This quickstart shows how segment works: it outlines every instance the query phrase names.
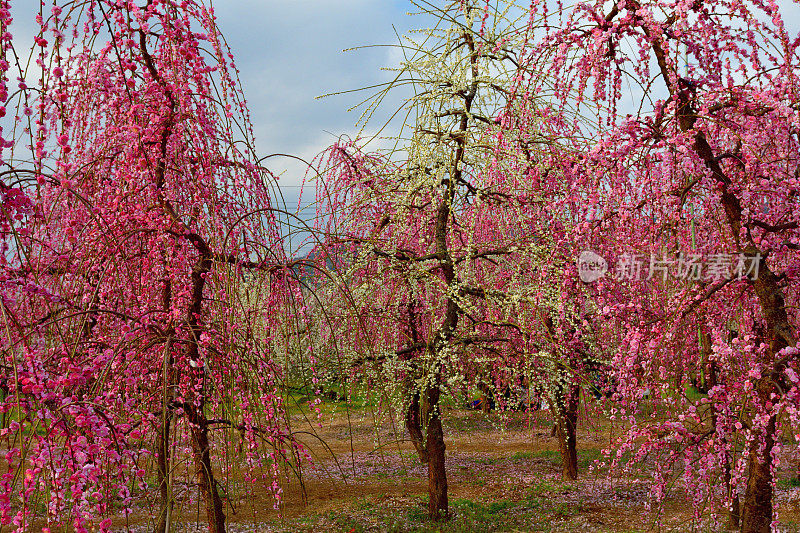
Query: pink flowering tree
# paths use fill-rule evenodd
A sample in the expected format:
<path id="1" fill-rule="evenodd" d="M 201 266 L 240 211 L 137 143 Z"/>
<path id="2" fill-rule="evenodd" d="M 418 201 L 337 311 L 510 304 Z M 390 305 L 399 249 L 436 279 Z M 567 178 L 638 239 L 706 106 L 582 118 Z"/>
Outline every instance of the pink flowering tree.
<path id="1" fill-rule="evenodd" d="M 279 475 L 284 464 L 297 464 L 302 454 L 286 424 L 281 393 L 282 370 L 272 352 L 276 344 L 274 321 L 302 318 L 298 289 L 288 269 L 269 196 L 270 173 L 256 165 L 247 110 L 231 57 L 216 27 L 212 10 L 201 2 L 125 2 L 103 1 L 40 6 L 31 61 L 42 73 L 38 77 L 4 45 L 2 96 L 16 107 L 11 134 L 4 130 L 2 239 L 5 243 L 14 228 L 16 240 L 4 248 L 2 290 L 3 425 L 0 440 L 7 451 L 0 475 L 0 522 L 22 530 L 71 524 L 77 530 L 110 529 L 115 508 L 127 514 L 135 503 L 155 500 L 155 531 L 169 531 L 179 519 L 179 506 L 197 497 L 212 531 L 225 531 L 226 495 L 249 490 L 236 485 L 237 472 L 280 501 Z M 185 449 L 190 459 L 197 495 L 181 493 L 174 482 Z M 9 98 L 6 74 L 14 62 L 20 75 L 19 89 Z M 5 1 L 0 12 L 4 43 L 11 13 Z M 155 478 L 155 494 L 145 481 Z"/>
<path id="2" fill-rule="evenodd" d="M 579 2 L 570 7 L 534 1 L 532 21 L 544 17 L 550 24 L 538 25 L 526 54 L 528 65 L 549 68 L 556 80 L 546 84 L 536 77 L 520 81 L 515 114 L 533 94 L 552 94 L 552 105 L 543 118 L 547 129 L 566 141 L 559 156 L 541 161 L 538 175 L 558 178 L 573 191 L 571 212 L 579 223 L 567 237 L 573 247 L 599 253 L 612 263 L 612 272 L 592 285 L 596 312 L 592 320 L 602 325 L 602 337 L 613 350 L 618 402 L 614 413 L 632 425 L 630 431 L 617 445 L 615 458 L 631 452 L 635 458 L 658 456 L 653 496 L 661 499 L 678 472 L 683 472 L 699 518 L 708 502 L 731 509 L 730 521 L 746 531 L 769 531 L 773 518 L 775 474 L 784 445 L 779 437 L 797 422 L 797 311 L 800 233 L 798 134 L 798 36 L 789 33 L 776 2 L 626 1 L 613 3 Z M 699 400 L 684 393 L 691 382 L 705 392 Z M 639 410 L 645 403 L 659 406 L 646 417 Z M 584 121 L 570 120 L 577 109 Z"/>
<path id="3" fill-rule="evenodd" d="M 26 194 L 21 180 L 25 177 L 3 162 L 4 156 L 13 145 L 12 134 L 9 130 L 9 123 L 7 105 L 15 100 L 9 93 L 9 76 L 15 71 L 11 66 L 15 59 L 10 28 L 12 21 L 9 3 L 5 1 L 0 4 L 0 42 L 2 46 L 0 53 L 0 122 L 0 188 L 0 298 L 5 299 L 11 298 L 18 281 L 9 260 L 16 252 L 20 234 L 25 235 L 27 231 L 26 221 L 33 212 L 33 203 Z M 6 393 L 5 384 L 1 390 Z"/>

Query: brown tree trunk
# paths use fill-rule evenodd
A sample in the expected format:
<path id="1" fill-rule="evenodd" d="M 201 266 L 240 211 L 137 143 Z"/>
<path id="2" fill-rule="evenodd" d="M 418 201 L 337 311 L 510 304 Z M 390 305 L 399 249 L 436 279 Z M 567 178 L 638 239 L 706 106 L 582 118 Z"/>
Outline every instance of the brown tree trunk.
<path id="1" fill-rule="evenodd" d="M 171 405 L 175 373 L 173 369 L 174 359 L 172 354 L 174 329 L 170 326 L 168 330 L 168 337 L 164 351 L 162 408 L 161 415 L 161 422 L 157 430 L 156 441 L 157 467 L 157 480 L 159 484 L 160 500 L 160 508 L 154 533 L 168 533 L 171 528 L 170 519 L 174 505 L 171 493 L 170 480 L 170 433 L 173 414 Z M 172 287 L 170 279 L 165 279 L 162 293 L 162 310 L 165 314 L 169 312 L 172 304 Z"/>
<path id="2" fill-rule="evenodd" d="M 431 363 L 436 366 L 432 368 L 434 379 L 425 392 L 425 412 L 427 420 L 426 438 L 428 457 L 429 517 L 436 520 L 449 518 L 449 514 L 446 473 L 445 468 L 445 448 L 439 403 L 441 380 L 441 363 L 438 362 L 439 356 L 451 340 L 458 325 L 460 308 L 456 299 L 452 296 L 447 296 L 443 321 L 428 345 L 427 350 Z M 465 102 L 458 129 L 463 135 L 453 136 L 457 144 L 450 173 L 442 179 L 443 195 L 437 209 L 434 227 L 434 248 L 439 257 L 438 264 L 445 285 L 449 287 L 456 283 L 455 263 L 448 247 L 448 227 L 456 200 L 456 190 L 462 180 L 463 170 L 461 166 L 464 159 L 472 102 L 477 92 L 479 74 L 478 61 L 479 57 L 472 34 L 468 31 L 464 31 L 464 39 L 470 52 L 472 80 L 469 89 L 460 95 Z"/>
<path id="3" fill-rule="evenodd" d="M 205 276 L 211 272 L 215 255 L 209 245 L 201 235 L 190 230 L 178 218 L 169 200 L 163 196 L 162 192 L 167 174 L 167 153 L 169 141 L 175 121 L 177 103 L 174 96 L 162 79 L 146 46 L 146 33 L 140 30 L 140 48 L 150 73 L 165 90 L 164 94 L 168 102 L 169 112 L 160 140 L 160 154 L 155 166 L 155 183 L 161 205 L 165 213 L 180 230 L 176 235 L 182 235 L 193 244 L 199 255 L 198 261 L 191 273 L 191 296 L 187 312 L 187 324 L 191 334 L 186 355 L 193 367 L 198 369 L 195 383 L 200 385 L 194 389 L 199 391 L 199 396 L 193 404 L 190 400 L 183 405 L 190 428 L 192 444 L 192 454 L 195 465 L 200 497 L 204 500 L 210 533 L 225 533 L 225 516 L 211 465 L 208 431 L 208 423 L 204 413 L 205 398 L 204 393 L 205 370 L 203 361 L 200 356 L 198 342 L 203 329 L 201 318 L 203 311 Z M 166 302 L 172 299 L 171 288 L 168 284 L 165 288 L 162 300 Z"/>
<path id="4" fill-rule="evenodd" d="M 748 478 L 741 518 L 741 532 L 746 533 L 767 533 L 771 531 L 770 525 L 773 518 L 773 494 L 771 469 L 772 461 L 771 451 L 774 445 L 774 438 L 776 427 L 776 417 L 771 415 L 763 431 L 763 441 L 756 436 L 750 446 L 748 461 Z M 757 383 L 756 392 L 761 403 L 767 403 L 774 388 L 770 378 L 761 378 Z"/>
<path id="5" fill-rule="evenodd" d="M 556 407 L 557 415 L 556 430 L 562 462 L 562 472 L 564 479 L 573 480 L 578 479 L 578 470 L 576 441 L 577 423 L 580 391 L 580 387 L 576 385 L 570 385 L 562 396 L 556 403 L 561 404 Z"/>
<path id="6" fill-rule="evenodd" d="M 171 424 L 171 413 L 165 413 L 163 417 L 162 422 L 158 429 L 156 440 L 157 460 L 157 479 L 159 484 L 160 496 L 160 508 L 154 533 L 168 533 L 169 528 L 168 519 L 173 507 L 173 504 L 169 489 L 170 444 L 169 439 Z"/>
<path id="7" fill-rule="evenodd" d="M 435 520 L 449 519 L 448 487 L 445 466 L 445 446 L 438 402 L 440 393 L 438 386 L 429 387 L 427 392 L 428 404 L 430 412 L 426 435 L 428 458 L 428 480 L 429 502 L 428 511 L 430 519 Z"/>
<path id="8" fill-rule="evenodd" d="M 763 449 L 761 438 L 757 435 L 750 447 L 748 462 L 749 473 L 741 519 L 741 532 L 769 532 L 773 516 L 772 499 L 771 467 L 772 461 L 771 453 L 774 443 L 776 428 L 776 416 L 772 415 L 767 422 L 763 435 Z M 778 277 L 770 271 L 764 259 L 759 258 L 759 277 L 753 281 L 753 286 L 764 314 L 766 338 L 769 356 L 774 357 L 784 348 L 795 345 L 794 332 L 788 320 L 784 298 L 778 282 Z M 775 381 L 782 381 L 787 360 L 773 360 L 773 373 L 760 378 L 755 385 L 756 396 L 762 407 L 768 405 L 771 401 L 772 394 L 781 394 Z"/>
<path id="9" fill-rule="evenodd" d="M 774 437 L 776 422 L 775 417 L 770 417 L 765 430 L 765 446 L 760 446 L 758 438 L 751 444 L 748 462 L 749 473 L 741 521 L 741 532 L 746 533 L 768 533 L 772 530 L 770 526 L 773 516 L 771 463 L 772 465 L 771 450 L 774 445 Z"/>
<path id="10" fill-rule="evenodd" d="M 223 506 L 217 487 L 217 483 L 212 471 L 208 435 L 208 425 L 207 420 L 202 412 L 202 407 L 198 408 L 193 405 L 186 405 L 186 414 L 189 422 L 192 439 L 192 455 L 195 467 L 199 492 L 204 504 L 210 533 L 225 533 L 225 517 Z"/>
<path id="11" fill-rule="evenodd" d="M 480 382 L 478 385 L 478 388 L 481 392 L 481 404 L 482 410 L 485 414 L 489 414 L 492 410 L 493 396 L 490 386 L 484 382 Z"/>
<path id="12" fill-rule="evenodd" d="M 205 276 L 211 269 L 213 255 L 205 242 L 198 237 L 195 243 L 201 255 L 200 260 L 192 273 L 192 294 L 187 321 L 192 335 L 192 340 L 188 346 L 187 355 L 193 369 L 193 389 L 200 392 L 196 401 L 184 403 L 184 407 L 190 427 L 192 446 L 192 454 L 200 496 L 203 500 L 210 533 L 225 533 L 225 516 L 216 481 L 212 469 L 208 434 L 209 430 L 208 423 L 204 413 L 205 399 L 204 395 L 206 375 L 205 361 L 200 357 L 198 341 L 202 331 L 201 321 Z"/>
<path id="13" fill-rule="evenodd" d="M 428 453 L 422 430 L 422 419 L 420 409 L 419 393 L 415 393 L 409 406 L 406 411 L 405 423 L 412 443 L 417 451 L 420 461 L 423 464 L 428 462 Z"/>
<path id="14" fill-rule="evenodd" d="M 735 530 L 739 529 L 740 507 L 740 503 L 738 494 L 734 492 L 734 489 L 731 483 L 731 472 L 730 457 L 726 455 L 725 464 L 725 478 L 726 488 L 728 492 L 728 496 L 731 500 L 731 507 L 728 516 L 728 529 Z"/>

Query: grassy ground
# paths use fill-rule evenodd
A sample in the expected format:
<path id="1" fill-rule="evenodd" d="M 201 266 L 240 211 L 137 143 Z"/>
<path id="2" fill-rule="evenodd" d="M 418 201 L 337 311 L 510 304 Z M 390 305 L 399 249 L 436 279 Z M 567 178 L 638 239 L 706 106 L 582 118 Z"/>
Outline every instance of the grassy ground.
<path id="1" fill-rule="evenodd" d="M 700 523 L 692 519 L 692 512 L 679 483 L 660 509 L 649 509 L 647 475 L 610 478 L 606 469 L 596 465 L 612 434 L 620 430 L 607 423 L 592 428 L 583 420 L 579 434 L 579 465 L 581 478 L 575 482 L 562 481 L 556 439 L 550 436 L 550 422 L 546 411 L 530 416 L 518 412 L 503 416 L 450 407 L 444 414 L 447 447 L 447 469 L 452 520 L 443 524 L 429 521 L 426 516 L 426 469 L 416 458 L 401 429 L 390 418 L 377 419 L 370 407 L 345 411 L 342 404 L 324 405 L 320 425 L 314 424 L 313 434 L 300 434 L 315 459 L 314 467 L 304 470 L 305 503 L 297 482 L 285 488 L 281 515 L 272 509 L 273 501 L 264 490 L 264 497 L 229 497 L 233 506 L 227 509 L 231 531 L 336 531 L 349 532 L 376 531 L 466 532 L 503 531 L 593 531 L 599 532 L 670 531 L 724 531 L 707 517 Z M 778 484 L 780 530 L 800 532 L 799 483 L 786 471 Z M 200 509 L 182 510 L 183 531 L 188 522 L 203 522 Z M 294 417 L 299 425 L 305 416 L 296 412 Z"/>

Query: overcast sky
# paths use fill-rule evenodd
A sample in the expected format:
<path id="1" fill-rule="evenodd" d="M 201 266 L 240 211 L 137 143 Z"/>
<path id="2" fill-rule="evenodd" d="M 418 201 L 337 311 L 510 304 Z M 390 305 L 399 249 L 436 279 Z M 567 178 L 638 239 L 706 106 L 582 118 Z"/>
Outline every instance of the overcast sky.
<path id="1" fill-rule="evenodd" d="M 397 44 L 396 30 L 401 36 L 412 28 L 424 27 L 426 21 L 418 16 L 406 16 L 411 7 L 409 0 L 214 0 L 218 23 L 236 57 L 254 123 L 259 154 L 284 152 L 310 158 L 329 145 L 341 134 L 355 134 L 360 111 L 346 111 L 369 92 L 314 99 L 321 94 L 364 87 L 389 80 L 392 75 L 380 68 L 398 65 L 399 55 L 395 48 L 381 47 L 342 52 L 347 48 L 362 46 Z M 283 174 L 281 180 L 288 198 L 301 179 L 301 167 L 288 161 L 273 160 L 268 166 L 274 171 Z M 790 34 L 796 34 L 800 27 L 800 3 L 796 0 L 779 0 Z M 372 123 L 377 127 L 387 115 L 401 105 L 403 93 L 396 90 L 396 97 L 385 103 L 383 111 Z"/>
<path id="2" fill-rule="evenodd" d="M 395 75 L 382 69 L 399 64 L 401 55 L 393 45 L 412 27 L 421 27 L 426 23 L 422 17 L 407 14 L 412 7 L 408 0 L 214 0 L 217 22 L 236 59 L 255 130 L 257 150 L 260 155 L 287 153 L 309 160 L 336 141 L 341 134 L 353 137 L 360 132 L 356 125 L 363 109 L 347 110 L 374 92 L 369 90 L 317 99 L 324 94 L 363 88 L 391 80 Z M 300 210 L 300 216 L 307 219 L 313 216 L 314 189 L 307 187 L 301 201 L 298 194 L 306 167 L 298 161 L 286 158 L 271 158 L 265 165 L 280 176 L 279 182 L 287 211 Z M 364 133 L 373 134 L 402 104 L 405 92 L 395 90 L 395 96 L 387 99 Z M 295 249 L 301 239 L 289 239 L 288 245 Z M 303 254 L 298 250 L 290 250 L 292 254 Z"/>
<path id="3" fill-rule="evenodd" d="M 401 35 L 422 23 L 422 18 L 406 16 L 410 8 L 408 0 L 218 0 L 214 2 L 220 28 L 236 58 L 255 129 L 258 152 L 263 155 L 282 152 L 310 158 L 334 142 L 341 134 L 356 135 L 360 110 L 346 111 L 372 92 L 340 95 L 317 99 L 321 95 L 338 91 L 358 89 L 390 80 L 393 73 L 383 71 L 383 67 L 398 64 L 399 54 L 391 47 L 371 47 L 346 52 L 342 50 L 364 46 L 397 44 L 395 30 Z M 273 159 L 268 165 L 273 171 L 282 173 L 281 181 L 289 197 L 300 181 L 302 168 L 288 160 Z M 374 121 L 374 128 L 403 102 L 399 91 Z"/>

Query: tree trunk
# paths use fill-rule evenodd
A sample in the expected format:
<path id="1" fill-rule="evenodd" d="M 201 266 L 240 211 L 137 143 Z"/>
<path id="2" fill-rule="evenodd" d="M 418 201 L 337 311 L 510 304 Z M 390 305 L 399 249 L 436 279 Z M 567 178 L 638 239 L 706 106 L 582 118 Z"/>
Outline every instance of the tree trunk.
<path id="1" fill-rule="evenodd" d="M 556 430 L 562 462 L 562 472 L 564 479 L 573 480 L 578 479 L 578 471 L 576 441 L 577 423 L 580 391 L 580 387 L 576 385 L 570 385 L 567 389 L 567 393 L 557 400 L 557 417 Z"/>
<path id="2" fill-rule="evenodd" d="M 405 424 L 411 440 L 419 456 L 420 462 L 424 464 L 428 462 L 428 453 L 424 439 L 422 429 L 422 419 L 420 411 L 419 393 L 415 393 L 409 406 L 406 411 Z"/>
<path id="3" fill-rule="evenodd" d="M 748 461 L 748 479 L 741 518 L 741 532 L 746 533 L 767 533 L 771 531 L 770 525 L 773 518 L 773 509 L 772 500 L 773 494 L 771 469 L 772 461 L 771 451 L 774 445 L 774 438 L 776 427 L 776 418 L 773 414 L 768 420 L 763 432 L 763 441 L 757 436 L 750 445 Z M 775 388 L 770 377 L 760 379 L 757 383 L 756 390 L 757 397 L 763 405 L 768 401 Z"/>
<path id="4" fill-rule="evenodd" d="M 494 401 L 494 397 L 490 386 L 482 381 L 478 384 L 478 388 L 481 393 L 481 403 L 482 411 L 486 414 L 490 413 L 493 407 Z"/>
<path id="5" fill-rule="evenodd" d="M 748 462 L 749 473 L 741 519 L 741 532 L 769 532 L 773 516 L 772 499 L 771 467 L 772 461 L 771 453 L 774 443 L 776 428 L 776 417 L 773 413 L 768 420 L 763 435 L 763 449 L 761 438 L 756 437 L 750 447 Z M 784 348 L 795 345 L 794 332 L 788 320 L 784 298 L 778 282 L 778 277 L 770 271 L 764 259 L 759 257 L 759 276 L 753 280 L 753 286 L 764 314 L 766 338 L 769 356 L 774 357 Z M 781 381 L 788 360 L 773 361 L 773 375 L 768 374 L 760 378 L 755 385 L 756 397 L 762 406 L 770 405 L 772 394 L 780 394 L 780 389 L 776 385 L 776 379 Z"/>
<path id="6" fill-rule="evenodd" d="M 198 341 L 202 331 L 201 321 L 205 275 L 211 271 L 211 251 L 203 241 L 197 245 L 201 255 L 200 260 L 192 273 L 192 294 L 187 321 L 192 335 L 192 340 L 188 346 L 187 355 L 193 369 L 193 390 L 200 391 L 197 398 L 184 404 L 187 419 L 190 425 L 193 461 L 195 465 L 199 494 L 204 503 L 210 533 L 225 533 L 225 516 L 216 481 L 212 470 L 208 432 L 208 422 L 204 414 L 205 398 L 204 393 L 206 377 L 205 362 L 200 356 Z"/>
<path id="7" fill-rule="evenodd" d="M 168 533 L 170 528 L 169 519 L 173 507 L 173 503 L 170 492 L 169 480 L 170 462 L 170 443 L 169 438 L 171 426 L 171 412 L 164 412 L 161 425 L 159 426 L 156 440 L 157 460 L 157 479 L 159 484 L 160 494 L 160 508 L 154 533 Z"/>
<path id="8" fill-rule="evenodd" d="M 731 500 L 731 507 L 728 516 L 728 528 L 732 530 L 739 530 L 740 506 L 739 497 L 737 493 L 734 492 L 734 488 L 731 483 L 731 472 L 730 457 L 726 455 L 725 464 L 725 478 L 726 488 L 728 492 L 728 496 Z"/>
<path id="9" fill-rule="evenodd" d="M 161 422 L 157 430 L 156 443 L 157 465 L 157 480 L 159 484 L 160 498 L 160 508 L 154 533 L 169 533 L 171 526 L 170 520 L 174 504 L 171 493 L 170 466 L 170 434 L 173 415 L 172 406 L 172 398 L 175 373 L 173 369 L 174 359 L 172 354 L 174 329 L 170 326 L 168 330 L 168 338 L 164 350 L 162 407 L 161 414 Z M 172 285 L 170 279 L 165 279 L 162 293 L 162 310 L 165 314 L 169 312 L 172 304 Z"/>
<path id="10" fill-rule="evenodd" d="M 187 418 L 190 424 L 190 429 L 192 437 L 192 455 L 195 465 L 199 494 L 204 504 L 210 533 L 225 533 L 225 516 L 221 499 L 218 492 L 217 483 L 212 471 L 208 435 L 208 425 L 207 420 L 202 412 L 202 405 L 200 409 L 192 405 L 186 405 Z"/>
<path id="11" fill-rule="evenodd" d="M 440 393 L 438 386 L 429 387 L 427 392 L 429 411 L 429 417 L 426 436 L 428 457 L 428 479 L 429 501 L 428 511 L 430 520 L 443 520 L 449 518 L 448 489 L 445 465 L 445 446 L 438 402 Z"/>
<path id="12" fill-rule="evenodd" d="M 773 516 L 771 470 L 772 459 L 771 450 L 774 445 L 774 435 L 776 427 L 776 421 L 774 416 L 769 419 L 765 432 L 765 446 L 761 447 L 758 438 L 751 444 L 748 462 L 749 474 L 741 521 L 741 532 L 746 533 L 768 533 L 772 530 L 770 526 Z"/>
<path id="13" fill-rule="evenodd" d="M 444 317 L 441 324 L 428 346 L 428 354 L 433 365 L 433 382 L 427 387 L 425 409 L 428 418 L 426 437 L 428 456 L 429 517 L 436 520 L 449 518 L 446 471 L 445 470 L 445 449 L 439 404 L 441 381 L 441 365 L 439 357 L 452 338 L 458 325 L 460 308 L 459 302 L 450 294 L 446 300 Z M 445 176 L 441 182 L 444 187 L 443 195 L 437 209 L 434 227 L 434 236 L 435 250 L 439 257 L 438 263 L 445 286 L 452 287 L 457 279 L 455 272 L 455 263 L 448 247 L 448 225 L 453 213 L 452 209 L 456 202 L 456 190 L 462 180 L 463 170 L 461 166 L 464 159 L 467 135 L 470 121 L 470 110 L 477 91 L 479 74 L 478 61 L 479 57 L 472 34 L 468 31 L 464 31 L 463 36 L 470 53 L 472 81 L 467 92 L 460 95 L 464 101 L 464 109 L 457 129 L 464 134 L 455 137 L 457 145 L 449 175 Z"/>

